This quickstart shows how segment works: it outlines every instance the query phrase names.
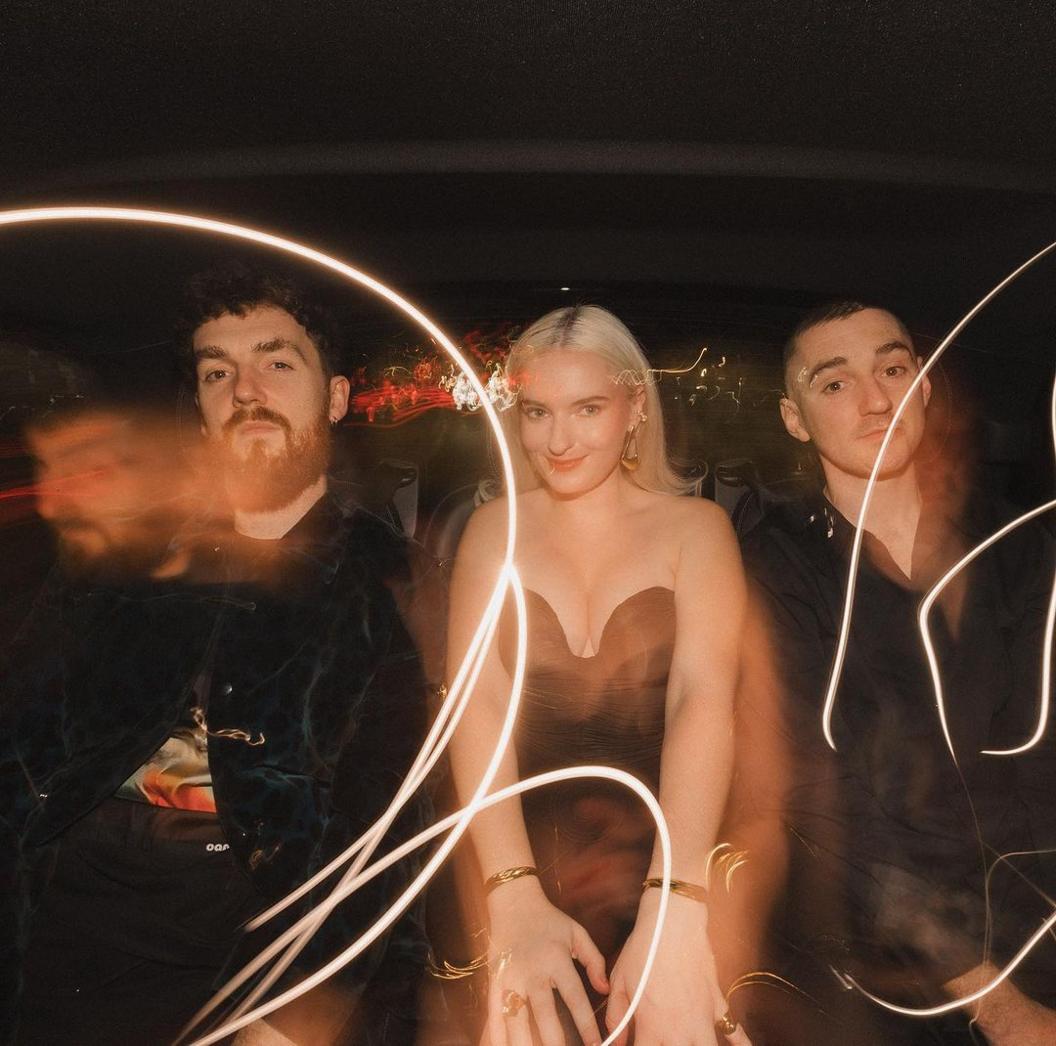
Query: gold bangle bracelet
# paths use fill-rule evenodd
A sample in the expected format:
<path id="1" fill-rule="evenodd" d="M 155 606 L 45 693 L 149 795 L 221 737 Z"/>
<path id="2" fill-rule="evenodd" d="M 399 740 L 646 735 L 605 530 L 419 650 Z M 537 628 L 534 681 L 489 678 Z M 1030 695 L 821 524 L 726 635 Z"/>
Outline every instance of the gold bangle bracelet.
<path id="1" fill-rule="evenodd" d="M 671 879 L 670 884 L 671 891 L 699 902 L 704 903 L 708 900 L 708 893 L 705 887 L 681 880 Z M 663 888 L 664 880 L 660 877 L 646 878 L 642 884 L 643 890 L 653 888 Z"/>
<path id="2" fill-rule="evenodd" d="M 485 953 L 471 960 L 466 965 L 458 965 L 445 960 L 438 960 L 430 949 L 427 960 L 426 972 L 435 979 L 450 981 L 465 979 L 488 966 L 488 959 Z"/>
<path id="3" fill-rule="evenodd" d="M 499 886 L 525 876 L 538 876 L 538 869 L 532 866 L 516 866 L 493 873 L 484 883 L 485 894 L 489 894 Z"/>

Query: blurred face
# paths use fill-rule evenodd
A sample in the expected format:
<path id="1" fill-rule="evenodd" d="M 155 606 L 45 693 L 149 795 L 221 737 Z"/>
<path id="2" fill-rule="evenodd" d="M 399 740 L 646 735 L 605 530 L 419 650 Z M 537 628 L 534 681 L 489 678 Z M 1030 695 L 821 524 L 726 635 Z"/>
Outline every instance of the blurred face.
<path id="1" fill-rule="evenodd" d="M 918 370 L 918 360 L 908 336 L 893 315 L 881 310 L 869 309 L 814 327 L 802 334 L 786 371 L 787 396 L 781 402 L 782 418 L 789 433 L 798 440 L 815 444 L 829 484 L 839 477 L 868 478 L 892 417 Z M 880 474 L 881 479 L 901 473 L 911 462 L 924 433 L 925 407 L 930 396 L 930 382 L 925 378 L 904 412 L 886 452 Z"/>
<path id="2" fill-rule="evenodd" d="M 228 492 L 237 509 L 258 510 L 283 507 L 319 478 L 329 465 L 330 426 L 347 411 L 348 381 L 343 377 L 326 378 L 319 352 L 303 327 L 286 310 L 264 305 L 240 315 L 226 314 L 202 324 L 192 336 L 197 375 L 197 398 L 204 435 L 213 442 L 223 465 Z"/>
<path id="3" fill-rule="evenodd" d="M 520 423 L 519 428 L 522 447 L 543 483 L 559 496 L 572 497 L 592 491 L 618 470 L 627 436 L 641 415 L 642 391 L 629 393 L 627 388 L 613 381 L 613 369 L 601 356 L 588 352 L 557 349 L 536 357 L 518 374 Z"/>
<path id="4" fill-rule="evenodd" d="M 185 512 L 183 498 L 188 491 L 187 476 L 175 442 L 175 434 L 162 426 L 135 425 L 119 414 L 101 412 L 81 415 L 44 430 L 32 430 L 25 436 L 35 461 L 38 512 L 55 531 L 64 568 L 75 575 L 96 572 L 127 576 L 146 576 L 162 563 Z"/>

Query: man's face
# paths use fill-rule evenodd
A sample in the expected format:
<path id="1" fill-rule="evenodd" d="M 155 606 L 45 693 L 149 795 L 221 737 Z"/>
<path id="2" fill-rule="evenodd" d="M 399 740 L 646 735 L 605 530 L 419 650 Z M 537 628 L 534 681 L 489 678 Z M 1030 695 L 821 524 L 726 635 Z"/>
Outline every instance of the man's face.
<path id="1" fill-rule="evenodd" d="M 346 414 L 349 383 L 345 377 L 326 378 L 318 351 L 305 329 L 285 310 L 270 305 L 249 310 L 243 315 L 225 314 L 205 323 L 195 331 L 192 346 L 196 361 L 198 402 L 204 435 L 214 444 L 223 463 L 228 490 L 235 507 L 256 512 L 285 506 L 323 474 L 329 462 L 330 425 Z"/>
<path id="2" fill-rule="evenodd" d="M 75 575 L 103 574 L 124 577 L 146 576 L 161 565 L 186 514 L 186 502 L 190 492 L 189 477 L 178 449 L 175 431 L 161 419 L 149 424 L 115 412 L 88 412 L 47 427 L 30 429 L 25 437 L 35 462 L 37 511 L 56 533 L 61 561 L 68 572 Z"/>
<path id="3" fill-rule="evenodd" d="M 909 337 L 894 316 L 880 309 L 866 309 L 847 317 L 819 324 L 801 335 L 786 369 L 787 396 L 781 402 L 782 417 L 789 434 L 802 441 L 815 443 L 828 483 L 832 484 L 838 476 L 868 478 L 891 419 L 918 370 L 918 361 Z M 880 478 L 899 474 L 910 464 L 924 434 L 925 407 L 930 396 L 930 384 L 926 377 L 904 412 L 884 456 Z"/>

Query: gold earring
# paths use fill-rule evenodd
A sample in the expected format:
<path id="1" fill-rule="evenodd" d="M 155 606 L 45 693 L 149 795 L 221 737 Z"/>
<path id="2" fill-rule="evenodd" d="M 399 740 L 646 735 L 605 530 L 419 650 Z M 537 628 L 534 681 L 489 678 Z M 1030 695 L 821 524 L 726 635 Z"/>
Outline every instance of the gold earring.
<path id="1" fill-rule="evenodd" d="M 625 442 L 620 461 L 621 465 L 627 470 L 632 472 L 638 469 L 640 462 L 639 452 L 637 439 L 638 423 L 633 428 L 629 430 Z"/>

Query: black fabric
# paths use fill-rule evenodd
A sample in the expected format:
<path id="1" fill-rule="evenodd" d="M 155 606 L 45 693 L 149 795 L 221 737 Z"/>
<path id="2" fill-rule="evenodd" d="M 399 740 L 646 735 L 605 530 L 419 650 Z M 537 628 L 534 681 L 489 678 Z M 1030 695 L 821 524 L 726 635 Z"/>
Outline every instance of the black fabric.
<path id="1" fill-rule="evenodd" d="M 395 791 L 424 734 L 427 683 L 396 602 L 414 598 L 406 541 L 363 511 L 345 513 L 326 497 L 279 542 L 255 542 L 230 534 L 212 536 L 180 581 L 83 590 L 60 583 L 52 584 L 5 665 L 3 754 L 0 775 L 4 840 L 4 957 L 8 998 L 18 994 L 18 954 L 26 939 L 34 893 L 39 895 L 52 843 L 104 800 L 167 738 L 193 698 L 192 683 L 209 667 L 209 756 L 220 827 L 234 862 L 265 904 L 282 896 L 346 847 L 378 816 Z M 410 860 L 388 871 L 335 911 L 298 962 L 313 970 L 341 950 L 395 897 L 416 863 Z M 424 961 L 424 939 L 413 909 L 383 946 L 376 946 L 342 973 L 349 990 L 360 992 L 387 951 L 415 969 Z M 422 798 L 410 802 L 381 849 L 419 830 L 430 814 Z M 233 973 L 293 917 L 296 908 L 267 932 L 238 942 L 224 972 Z M 434 621 L 443 621 L 443 606 L 435 607 Z"/>
<path id="2" fill-rule="evenodd" d="M 1049 890 L 1054 882 L 1036 858 L 1019 858 L 995 868 L 986 898 L 986 871 L 1000 854 L 1043 846 L 1052 816 L 1037 799 L 1053 779 L 1043 754 L 1028 759 L 981 756 L 981 749 L 1011 747 L 1030 736 L 1037 707 L 1042 628 L 1052 577 L 1052 544 L 1042 529 L 1028 526 L 1012 534 L 975 562 L 934 608 L 930 617 L 957 766 L 946 746 L 917 626 L 917 609 L 924 592 L 957 558 L 1004 522 L 995 510 L 973 507 L 951 519 L 935 501 L 925 501 L 911 579 L 902 575 L 880 544 L 866 534 L 847 654 L 832 720 L 836 752 L 826 745 L 821 728 L 822 708 L 842 613 L 853 528 L 820 494 L 773 507 L 743 541 L 745 564 L 770 623 L 779 678 L 784 686 L 782 709 L 792 768 L 783 809 L 791 854 L 789 882 L 776 918 L 787 968 L 829 1010 L 829 1041 L 913 1042 L 928 1031 L 950 1042 L 967 1030 L 957 1014 L 937 1027 L 888 1017 L 838 988 L 829 967 L 847 970 L 877 994 L 916 1007 L 942 1002 L 941 984 L 976 966 L 986 957 L 1005 962 L 1051 910 L 1020 874 Z M 1038 957 L 1034 968 L 1052 969 L 1051 955 Z M 1031 985 L 1030 970 L 1023 970 L 1018 983 Z"/>
<path id="3" fill-rule="evenodd" d="M 108 799 L 62 834 L 47 891 L 35 916 L 25 965 L 26 989 L 18 1043 L 30 1046 L 61 1042 L 112 1044 L 170 1042 L 212 993 L 214 983 L 243 921 L 259 911 L 261 899 L 233 858 L 214 814 L 160 808 L 123 799 Z"/>

